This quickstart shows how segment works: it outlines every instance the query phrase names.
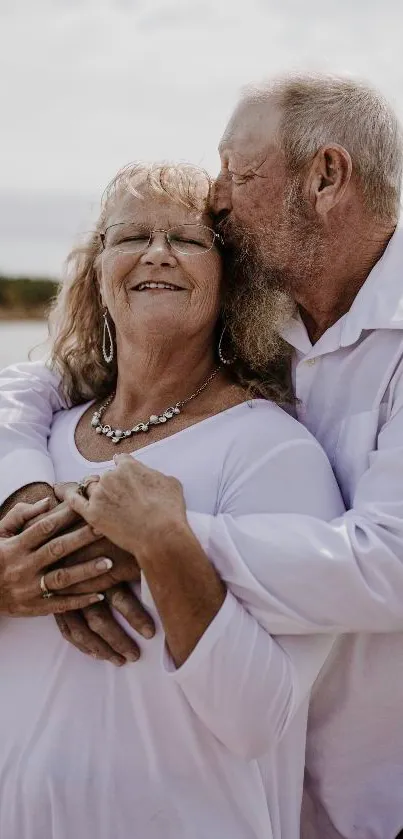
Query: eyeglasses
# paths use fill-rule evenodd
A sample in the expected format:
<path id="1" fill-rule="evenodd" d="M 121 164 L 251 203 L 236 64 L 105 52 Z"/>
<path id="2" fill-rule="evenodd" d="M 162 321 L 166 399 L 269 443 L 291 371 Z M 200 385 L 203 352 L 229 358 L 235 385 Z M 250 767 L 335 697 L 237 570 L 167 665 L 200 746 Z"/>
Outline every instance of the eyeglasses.
<path id="1" fill-rule="evenodd" d="M 103 232 L 99 234 L 104 250 L 128 254 L 145 252 L 151 244 L 156 233 L 164 233 L 168 245 L 175 251 L 184 255 L 203 255 L 212 249 L 216 242 L 223 245 L 222 237 L 208 226 L 196 224 L 185 224 L 165 230 L 160 229 L 150 230 L 125 222 L 121 222 L 107 227 Z M 112 231 L 107 240 L 106 233 Z"/>

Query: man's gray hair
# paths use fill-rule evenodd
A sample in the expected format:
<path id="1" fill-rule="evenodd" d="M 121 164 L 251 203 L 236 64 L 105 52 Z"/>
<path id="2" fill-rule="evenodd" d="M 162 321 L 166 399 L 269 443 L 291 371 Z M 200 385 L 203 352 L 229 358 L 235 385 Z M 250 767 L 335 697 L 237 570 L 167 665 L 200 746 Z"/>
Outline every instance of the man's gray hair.
<path id="1" fill-rule="evenodd" d="M 257 85 L 251 85 L 243 90 L 242 101 L 254 103 L 274 102 L 281 110 L 279 134 L 279 142 L 293 171 L 300 171 L 324 145 L 336 143 L 347 149 L 352 161 L 353 172 L 360 186 L 367 210 L 378 219 L 386 221 L 396 221 L 399 215 L 403 162 L 403 137 L 401 127 L 392 107 L 379 92 L 363 82 L 348 78 L 326 75 L 290 75 Z"/>

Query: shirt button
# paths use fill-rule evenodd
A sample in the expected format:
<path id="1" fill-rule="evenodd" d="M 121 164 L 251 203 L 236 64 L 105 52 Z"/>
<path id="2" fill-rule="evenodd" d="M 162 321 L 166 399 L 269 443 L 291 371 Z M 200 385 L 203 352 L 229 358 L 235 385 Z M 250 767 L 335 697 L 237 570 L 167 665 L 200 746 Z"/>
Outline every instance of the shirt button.
<path id="1" fill-rule="evenodd" d="M 314 365 L 316 361 L 316 359 L 314 358 L 310 358 L 305 361 L 306 364 L 310 365 Z"/>

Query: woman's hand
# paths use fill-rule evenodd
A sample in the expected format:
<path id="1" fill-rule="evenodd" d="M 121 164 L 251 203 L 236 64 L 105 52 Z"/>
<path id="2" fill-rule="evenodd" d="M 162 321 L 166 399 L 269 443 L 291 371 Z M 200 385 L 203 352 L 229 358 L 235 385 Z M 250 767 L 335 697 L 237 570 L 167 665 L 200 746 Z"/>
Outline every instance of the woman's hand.
<path id="1" fill-rule="evenodd" d="M 103 594 L 72 595 L 68 591 L 69 587 L 85 580 L 103 575 L 111 565 L 111 560 L 96 559 L 70 567 L 47 571 L 48 568 L 64 557 L 90 544 L 98 539 L 89 526 L 85 525 L 69 533 L 61 533 L 71 521 L 71 512 L 68 506 L 61 506 L 42 519 L 37 521 L 22 532 L 23 528 L 49 507 L 49 499 L 44 499 L 34 504 L 17 504 L 0 522 L 0 616 L 27 617 L 54 614 L 80 609 L 103 600 Z M 43 597 L 47 589 L 52 596 Z"/>
<path id="2" fill-rule="evenodd" d="M 123 454 L 114 456 L 116 468 L 102 474 L 99 481 L 89 484 L 86 499 L 73 488 L 63 496 L 71 507 L 76 512 L 97 532 L 103 535 L 124 550 L 136 555 L 140 564 L 141 547 L 144 543 L 153 542 L 177 524 L 186 522 L 186 510 L 182 487 L 178 480 L 154 470 L 135 460 L 131 455 Z"/>

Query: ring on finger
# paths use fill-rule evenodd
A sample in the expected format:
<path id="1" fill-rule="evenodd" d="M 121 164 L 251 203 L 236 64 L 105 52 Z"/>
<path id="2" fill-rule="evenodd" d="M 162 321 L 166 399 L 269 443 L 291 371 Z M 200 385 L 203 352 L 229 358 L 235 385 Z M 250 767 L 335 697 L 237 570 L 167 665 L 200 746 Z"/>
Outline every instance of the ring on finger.
<path id="1" fill-rule="evenodd" d="M 40 581 L 40 587 L 42 594 L 43 599 L 47 599 L 54 596 L 54 593 L 48 589 L 45 579 L 45 575 L 42 575 Z"/>
<path id="2" fill-rule="evenodd" d="M 77 487 L 77 491 L 80 495 L 88 500 L 88 496 L 87 492 L 89 485 L 93 482 L 99 482 L 99 475 L 91 475 L 85 477 L 80 480 Z"/>

